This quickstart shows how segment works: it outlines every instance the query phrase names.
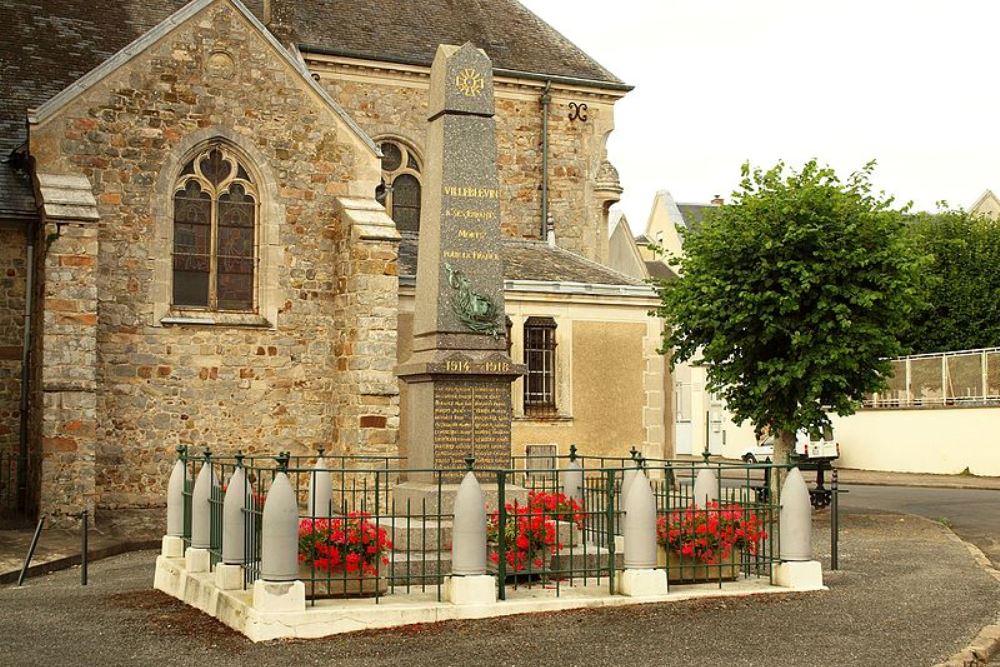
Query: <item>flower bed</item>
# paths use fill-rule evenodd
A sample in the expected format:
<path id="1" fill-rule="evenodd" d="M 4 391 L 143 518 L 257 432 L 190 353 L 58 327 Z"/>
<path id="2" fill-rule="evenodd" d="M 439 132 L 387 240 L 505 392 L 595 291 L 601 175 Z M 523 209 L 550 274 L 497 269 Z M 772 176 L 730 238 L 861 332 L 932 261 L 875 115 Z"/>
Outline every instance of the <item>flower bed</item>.
<path id="1" fill-rule="evenodd" d="M 575 533 L 583 528 L 584 516 L 582 507 L 576 500 L 559 493 L 531 491 L 526 505 L 505 504 L 505 524 L 503 528 L 506 548 L 506 569 L 509 574 L 538 574 L 546 571 L 550 557 L 561 549 L 559 523 L 571 523 L 573 529 L 569 530 L 570 540 L 577 541 Z M 500 511 L 496 511 L 488 517 L 487 538 L 490 546 L 489 555 L 490 564 L 495 569 L 499 562 Z"/>
<path id="2" fill-rule="evenodd" d="M 757 513 L 736 503 L 724 505 L 710 501 L 704 509 L 693 504 L 686 508 L 671 511 L 659 517 L 657 523 L 657 542 L 665 551 L 662 564 L 668 565 L 668 577 L 670 581 L 709 581 L 721 579 L 735 579 L 738 574 L 743 551 L 755 556 L 768 536 Z"/>
<path id="3" fill-rule="evenodd" d="M 351 513 L 344 517 L 300 520 L 298 557 L 300 578 L 307 582 L 307 590 L 312 589 L 314 597 L 334 597 L 384 592 L 386 581 L 387 551 L 393 547 L 385 529 L 378 526 L 362 513 Z"/>

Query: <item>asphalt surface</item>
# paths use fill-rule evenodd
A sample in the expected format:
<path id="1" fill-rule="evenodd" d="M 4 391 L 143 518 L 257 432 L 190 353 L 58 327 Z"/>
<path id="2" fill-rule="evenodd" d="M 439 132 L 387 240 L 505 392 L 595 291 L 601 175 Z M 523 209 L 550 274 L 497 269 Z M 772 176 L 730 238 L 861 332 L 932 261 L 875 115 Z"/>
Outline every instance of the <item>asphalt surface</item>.
<path id="1" fill-rule="evenodd" d="M 921 488 L 891 486 L 844 485 L 849 492 L 841 496 L 841 506 L 846 509 L 862 511 L 881 511 L 916 514 L 942 523 L 952 528 L 959 536 L 980 548 L 990 559 L 996 568 L 1000 569 L 1000 491 L 994 490 Z"/>
<path id="2" fill-rule="evenodd" d="M 828 592 L 652 605 L 469 621 L 360 633 L 321 640 L 276 642 L 254 645 L 210 618 L 150 588 L 154 553 L 140 552 L 96 562 L 91 567 L 91 586 L 80 588 L 76 569 L 34 579 L 23 588 L 0 588 L 0 665 L 217 665 L 248 664 L 256 666 L 299 664 L 335 665 L 600 665 L 609 664 L 711 666 L 930 665 L 961 650 L 1000 609 L 1000 584 L 975 565 L 964 546 L 949 539 L 938 525 L 914 517 L 845 514 L 841 538 L 841 571 L 827 574 Z M 814 534 L 816 554 L 828 563 L 829 531 L 819 518 Z"/>

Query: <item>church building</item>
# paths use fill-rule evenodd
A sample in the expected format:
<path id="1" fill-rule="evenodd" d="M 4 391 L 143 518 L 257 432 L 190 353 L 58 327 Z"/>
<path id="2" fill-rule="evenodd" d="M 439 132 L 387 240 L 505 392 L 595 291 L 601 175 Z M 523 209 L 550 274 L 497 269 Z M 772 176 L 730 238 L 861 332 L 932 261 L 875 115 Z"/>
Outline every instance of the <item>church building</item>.
<path id="1" fill-rule="evenodd" d="M 32 2 L 9 0 L 0 11 L 12 33 L 0 45 L 4 66 L 0 102 L 0 263 L 4 288 L 0 316 L 0 509 L 23 516 L 47 515 L 51 524 L 72 524 L 84 508 L 100 521 L 162 507 L 167 476 L 179 445 L 222 451 L 407 455 L 396 364 L 410 356 L 431 62 L 439 44 L 475 44 L 493 61 L 508 347 L 528 373 L 513 384 L 512 454 L 544 459 L 575 444 L 583 454 L 621 455 L 633 446 L 650 456 L 670 455 L 670 377 L 659 348 L 661 323 L 647 315 L 657 296 L 642 278 L 610 268 L 608 213 L 623 191 L 605 150 L 617 103 L 631 88 L 514 0 L 426 0 L 415 4 L 388 0 L 152 0 Z"/>

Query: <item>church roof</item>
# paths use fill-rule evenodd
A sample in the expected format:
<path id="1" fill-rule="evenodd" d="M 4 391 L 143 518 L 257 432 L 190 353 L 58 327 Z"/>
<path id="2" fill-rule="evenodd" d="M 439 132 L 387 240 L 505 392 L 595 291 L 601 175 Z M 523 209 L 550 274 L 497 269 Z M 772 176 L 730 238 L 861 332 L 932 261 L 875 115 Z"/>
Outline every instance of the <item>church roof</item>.
<path id="1" fill-rule="evenodd" d="M 369 59 L 397 61 L 401 63 L 430 66 L 438 44 L 463 44 L 468 41 L 485 50 L 497 69 L 588 80 L 627 90 L 623 82 L 516 0 L 422 0 L 418 2 L 401 2 L 397 0 L 370 0 L 363 2 L 340 0 L 316 0 L 292 3 L 294 39 L 304 51 L 327 51 Z"/>
<path id="2" fill-rule="evenodd" d="M 564 249 L 543 242 L 523 239 L 505 238 L 501 252 L 505 280 L 526 280 L 580 283 L 598 285 L 646 285 L 643 281 L 631 277 Z M 401 232 L 399 251 L 398 273 L 402 276 L 415 276 L 417 267 L 418 232 Z"/>
<path id="3" fill-rule="evenodd" d="M 461 44 L 469 40 L 487 51 L 497 68 L 547 75 L 584 79 L 625 89 L 627 86 L 515 0 L 424 0 L 418 3 L 394 0 L 273 0 L 276 7 L 281 4 L 292 17 L 283 21 L 304 50 L 352 53 L 369 59 L 430 65 L 438 43 Z M 122 0 L 111 5 L 90 0 L 4 0 L 4 22 L 15 29 L 0 46 L 0 160 L 26 141 L 26 109 L 39 107 L 187 4 L 187 0 Z M 24 180 L 5 160 L 0 163 L 0 212 L 30 212 Z M 258 18 L 263 16 L 263 0 L 248 0 L 244 3 Z"/>
<path id="4" fill-rule="evenodd" d="M 708 209 L 713 207 L 709 204 L 678 203 L 677 206 L 682 216 L 683 222 L 688 229 L 695 229 L 700 228 L 704 213 Z"/>
<path id="5" fill-rule="evenodd" d="M 678 277 L 675 271 L 663 261 L 659 260 L 645 260 L 645 264 L 651 278 L 669 281 L 678 279 Z"/>

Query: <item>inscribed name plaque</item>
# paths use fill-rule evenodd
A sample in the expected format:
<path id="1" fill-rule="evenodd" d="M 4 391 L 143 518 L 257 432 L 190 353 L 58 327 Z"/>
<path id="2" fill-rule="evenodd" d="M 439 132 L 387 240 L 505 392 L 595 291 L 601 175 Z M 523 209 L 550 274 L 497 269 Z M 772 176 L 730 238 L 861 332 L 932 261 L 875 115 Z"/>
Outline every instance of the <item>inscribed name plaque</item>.
<path id="1" fill-rule="evenodd" d="M 453 378 L 443 377 L 436 382 L 434 388 L 434 467 L 439 468 L 461 468 L 467 455 L 475 456 L 477 467 L 489 469 L 506 468 L 510 465 L 510 426 L 509 381 L 505 378 Z"/>

